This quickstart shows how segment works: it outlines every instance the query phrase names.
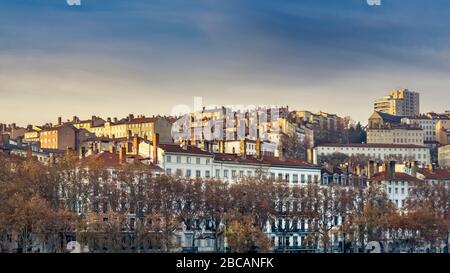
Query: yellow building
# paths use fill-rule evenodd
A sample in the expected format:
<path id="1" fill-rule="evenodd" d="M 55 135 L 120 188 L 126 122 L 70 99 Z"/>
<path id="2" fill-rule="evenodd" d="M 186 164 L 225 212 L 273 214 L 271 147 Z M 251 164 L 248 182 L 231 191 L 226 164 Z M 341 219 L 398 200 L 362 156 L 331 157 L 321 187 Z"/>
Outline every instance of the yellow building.
<path id="1" fill-rule="evenodd" d="M 24 141 L 27 142 L 36 142 L 40 141 L 40 132 L 43 129 L 37 126 L 32 126 L 31 130 L 26 131 L 24 135 Z"/>
<path id="2" fill-rule="evenodd" d="M 436 139 L 441 145 L 445 145 L 450 144 L 449 138 L 450 130 L 450 119 L 442 119 L 436 121 Z"/>
<path id="3" fill-rule="evenodd" d="M 143 116 L 139 116 L 135 119 L 133 115 L 130 115 L 127 119 L 123 119 L 119 121 L 116 120 L 112 121 L 109 119 L 103 124 L 99 126 L 95 126 L 91 127 L 87 130 L 93 133 L 97 136 L 102 137 L 119 138 L 132 136 L 136 135 L 143 138 L 149 138 L 155 133 L 159 134 L 161 143 L 172 143 L 171 130 L 171 123 L 166 119 L 162 117 L 154 117 L 150 118 Z"/>
<path id="4" fill-rule="evenodd" d="M 57 149 L 62 150 L 73 149 L 77 148 L 76 138 L 77 140 L 77 129 L 70 124 L 64 124 L 62 125 L 53 127 L 49 129 L 42 130 L 40 133 L 40 144 L 41 148 L 46 149 Z"/>

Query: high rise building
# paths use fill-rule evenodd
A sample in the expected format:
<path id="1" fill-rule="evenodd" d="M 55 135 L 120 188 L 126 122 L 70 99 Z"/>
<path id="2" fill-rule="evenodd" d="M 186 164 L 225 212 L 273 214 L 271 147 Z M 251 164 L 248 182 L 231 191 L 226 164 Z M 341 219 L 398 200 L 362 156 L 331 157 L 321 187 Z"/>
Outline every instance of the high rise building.
<path id="1" fill-rule="evenodd" d="M 374 106 L 374 110 L 378 112 L 382 112 L 398 116 L 416 116 L 420 114 L 420 97 L 418 92 L 409 91 L 408 89 L 399 89 L 397 90 L 392 90 L 389 95 L 375 101 Z"/>

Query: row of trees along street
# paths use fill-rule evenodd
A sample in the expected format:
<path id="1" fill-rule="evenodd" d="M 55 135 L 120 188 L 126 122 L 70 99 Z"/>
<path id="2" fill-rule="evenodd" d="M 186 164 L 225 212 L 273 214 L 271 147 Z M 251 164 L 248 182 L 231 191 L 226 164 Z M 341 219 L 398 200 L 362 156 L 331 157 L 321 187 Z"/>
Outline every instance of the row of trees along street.
<path id="1" fill-rule="evenodd" d="M 169 176 L 152 177 L 145 165 L 133 164 L 119 166 L 113 171 L 94 161 L 81 163 L 76 157 L 68 155 L 52 165 L 46 166 L 34 160 L 0 154 L 0 252 L 32 252 L 37 250 L 48 252 L 65 252 L 68 241 L 75 240 L 88 246 L 90 252 L 121 252 L 168 251 L 179 250 L 180 242 L 177 238 L 180 230 L 190 231 L 194 238 L 202 238 L 205 229 L 214 241 L 214 250 L 222 251 L 225 236 L 229 252 L 272 251 L 272 242 L 266 231 L 278 223 L 278 219 L 289 219 L 291 224 L 305 221 L 309 222 L 305 243 L 324 252 L 332 251 L 331 235 L 344 236 L 348 251 L 357 251 L 369 241 L 391 242 L 411 249 L 424 245 L 434 248 L 447 241 L 449 227 L 450 195 L 449 188 L 439 184 L 431 185 L 420 184 L 413 188 L 407 201 L 407 213 L 397 210 L 389 200 L 380 185 L 344 187 L 337 185 L 304 184 L 293 186 L 281 181 L 270 181 L 262 174 L 252 178 L 243 178 L 240 182 L 229 184 L 216 180 L 196 180 Z M 333 228 L 335 217 L 345 216 L 343 224 Z"/>

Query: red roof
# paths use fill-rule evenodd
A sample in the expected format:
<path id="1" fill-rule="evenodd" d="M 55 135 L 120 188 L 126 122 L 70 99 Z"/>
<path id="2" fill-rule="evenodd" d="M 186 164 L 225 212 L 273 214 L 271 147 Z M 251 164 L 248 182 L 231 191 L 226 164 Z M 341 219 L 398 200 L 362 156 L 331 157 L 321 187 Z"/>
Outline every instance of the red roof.
<path id="1" fill-rule="evenodd" d="M 212 156 L 212 153 L 205 151 L 198 147 L 189 145 L 185 148 L 181 147 L 180 145 L 174 144 L 160 144 L 159 147 L 165 151 L 170 153 L 189 154 L 197 155 Z"/>
<path id="2" fill-rule="evenodd" d="M 395 172 L 393 177 L 389 177 L 387 172 L 378 172 L 380 173 L 376 173 L 368 180 L 373 181 L 382 181 L 395 180 L 400 181 L 417 182 L 421 182 L 421 180 L 408 174 L 400 172 Z"/>
<path id="3" fill-rule="evenodd" d="M 320 147 L 347 147 L 366 148 L 428 148 L 425 146 L 416 145 L 410 144 L 380 144 L 376 143 L 370 144 L 363 143 L 365 144 L 355 143 L 353 144 L 324 144 L 317 146 Z"/>
<path id="4" fill-rule="evenodd" d="M 115 167 L 119 165 L 119 155 L 114 153 L 115 154 L 113 154 L 109 152 L 103 152 L 97 154 L 91 155 L 87 157 L 86 156 L 86 160 L 93 161 L 100 163 L 108 167 Z"/>
<path id="5" fill-rule="evenodd" d="M 318 167 L 303 160 L 293 159 L 288 159 L 282 160 L 278 157 L 268 156 L 263 156 L 261 160 L 253 156 L 248 155 L 245 157 L 235 154 L 220 153 L 216 153 L 214 159 L 216 161 L 220 161 L 236 163 L 241 164 L 254 164 L 272 166 L 282 166 L 303 167 L 318 168 Z"/>
<path id="6" fill-rule="evenodd" d="M 426 177 L 425 178 L 425 179 L 442 180 L 450 180 L 450 171 L 443 169 L 435 169 L 432 173 L 429 169 L 423 168 L 420 169 L 419 169 L 416 171 Z"/>

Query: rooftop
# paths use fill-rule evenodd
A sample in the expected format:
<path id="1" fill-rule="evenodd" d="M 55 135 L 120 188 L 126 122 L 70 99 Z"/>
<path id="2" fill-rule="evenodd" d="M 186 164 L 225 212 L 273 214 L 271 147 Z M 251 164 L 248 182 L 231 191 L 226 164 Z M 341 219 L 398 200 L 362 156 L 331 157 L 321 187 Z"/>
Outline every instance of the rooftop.
<path id="1" fill-rule="evenodd" d="M 416 182 L 420 182 L 423 180 L 417 179 L 417 178 L 405 173 L 399 172 L 395 172 L 393 176 L 391 178 L 390 175 L 386 172 L 378 172 L 380 173 L 376 173 L 368 180 L 373 181 L 380 181 L 378 182 L 385 181 L 394 180 L 399 181 Z"/>
<path id="2" fill-rule="evenodd" d="M 386 144 L 374 143 L 370 144 L 364 143 L 353 143 L 349 144 L 322 144 L 316 147 L 346 147 L 367 148 L 428 148 L 425 146 L 409 144 Z"/>

